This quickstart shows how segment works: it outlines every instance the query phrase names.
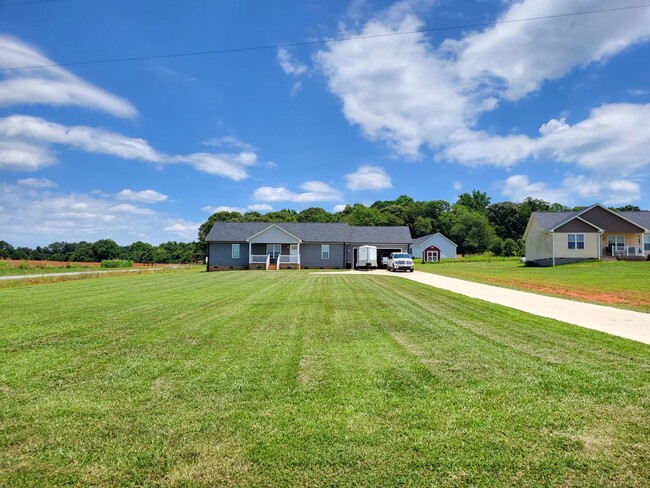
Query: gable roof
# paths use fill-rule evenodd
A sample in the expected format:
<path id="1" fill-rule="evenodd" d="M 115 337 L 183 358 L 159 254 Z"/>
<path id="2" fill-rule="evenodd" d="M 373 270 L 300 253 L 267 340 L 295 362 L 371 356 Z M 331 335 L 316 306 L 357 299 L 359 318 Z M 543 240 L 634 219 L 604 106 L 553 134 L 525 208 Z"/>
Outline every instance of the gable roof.
<path id="1" fill-rule="evenodd" d="M 623 212 L 618 212 L 618 214 L 626 218 L 636 224 L 646 229 L 646 232 L 650 232 L 650 211 L 625 211 Z"/>
<path id="2" fill-rule="evenodd" d="M 413 242 L 407 226 L 381 227 L 362 227 L 350 226 L 346 223 L 280 223 L 258 222 L 216 222 L 206 237 L 207 242 L 245 242 L 253 236 L 274 225 L 304 242 L 324 242 L 339 243 L 354 242 L 369 243 L 373 242 L 380 243 L 397 243 L 401 244 Z"/>
<path id="3" fill-rule="evenodd" d="M 541 228 L 545 231 L 552 231 L 572 220 L 577 218 L 601 230 L 608 230 L 602 229 L 587 220 L 580 217 L 583 214 L 596 207 L 599 207 L 637 226 L 639 226 L 647 230 L 650 229 L 650 212 L 645 211 L 635 212 L 617 212 L 607 208 L 598 203 L 581 210 L 569 212 L 532 212 Z"/>
<path id="4" fill-rule="evenodd" d="M 439 236 L 448 241 L 452 245 L 457 247 L 457 244 L 456 244 L 448 238 L 439 232 L 427 235 L 414 239 L 413 244 L 415 246 L 420 246 L 422 245 L 436 236 Z"/>

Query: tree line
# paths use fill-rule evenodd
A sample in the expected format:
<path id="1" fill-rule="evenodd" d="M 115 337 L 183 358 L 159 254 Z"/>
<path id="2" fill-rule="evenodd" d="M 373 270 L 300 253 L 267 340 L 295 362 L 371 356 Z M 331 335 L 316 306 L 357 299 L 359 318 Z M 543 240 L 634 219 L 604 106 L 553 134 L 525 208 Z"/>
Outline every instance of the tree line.
<path id="1" fill-rule="evenodd" d="M 38 246 L 33 249 L 26 247 L 14 247 L 5 241 L 0 241 L 0 258 L 5 259 L 65 261 L 66 262 L 99 262 L 112 259 L 122 259 L 142 263 L 191 263 L 203 260 L 204 252 L 199 244 L 195 242 L 188 243 L 171 241 L 156 246 L 140 241 L 125 246 L 121 246 L 111 239 L 102 239 L 91 243 L 86 241 L 76 242 L 54 242 L 44 247 Z"/>
<path id="2" fill-rule="evenodd" d="M 344 222 L 354 226 L 409 226 L 413 238 L 439 232 L 456 243 L 460 254 L 477 254 L 489 251 L 499 256 L 521 256 L 525 254 L 523 235 L 531 213 L 537 211 L 559 212 L 580 210 L 586 207 L 570 207 L 529 197 L 520 203 L 510 202 L 491 203 L 491 198 L 484 192 L 475 190 L 470 193 L 461 193 L 453 204 L 443 200 L 417 201 L 404 194 L 393 200 L 380 200 L 367 207 L 360 203 L 348 205 L 341 212 L 331 213 L 319 207 L 311 207 L 299 212 L 292 209 L 284 209 L 263 214 L 253 211 L 244 213 L 224 211 L 215 213 L 199 227 L 199 244 L 206 249 L 206 237 L 214 222 L 221 221 L 256 222 Z M 637 206 L 627 206 L 612 209 L 620 211 L 639 211 Z"/>
<path id="3" fill-rule="evenodd" d="M 456 243 L 460 254 L 478 254 L 489 251 L 499 256 L 519 256 L 524 254 L 523 235 L 531 213 L 537 211 L 559 212 L 580 210 L 586 207 L 570 207 L 529 197 L 519 203 L 509 201 L 493 203 L 487 193 L 475 190 L 470 193 L 461 193 L 453 204 L 443 200 L 417 201 L 404 194 L 393 200 L 380 200 L 369 206 L 358 203 L 348 205 L 341 212 L 331 213 L 320 207 L 311 207 L 298 212 L 292 209 L 284 209 L 263 214 L 253 211 L 242 213 L 225 211 L 213 213 L 198 229 L 198 242 L 187 243 L 171 241 L 156 246 L 140 241 L 122 247 L 110 239 L 103 239 L 92 243 L 83 241 L 74 243 L 55 242 L 41 248 L 15 247 L 4 241 L 0 241 L 0 258 L 85 262 L 98 262 L 109 259 L 127 259 L 134 262 L 153 263 L 189 263 L 202 261 L 207 253 L 206 236 L 216 221 L 259 222 L 345 222 L 354 226 L 408 226 L 414 238 L 439 232 Z M 618 211 L 639 211 L 639 207 L 629 205 L 612 209 Z"/>

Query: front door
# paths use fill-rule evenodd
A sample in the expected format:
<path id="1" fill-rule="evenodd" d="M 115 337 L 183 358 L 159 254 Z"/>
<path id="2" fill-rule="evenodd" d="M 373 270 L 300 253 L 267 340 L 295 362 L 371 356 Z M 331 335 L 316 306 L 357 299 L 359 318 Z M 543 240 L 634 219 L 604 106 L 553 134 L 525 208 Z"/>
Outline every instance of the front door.
<path id="1" fill-rule="evenodd" d="M 298 245 L 296 244 L 291 244 L 290 247 L 290 255 L 298 255 Z"/>
<path id="2" fill-rule="evenodd" d="M 623 253 L 625 250 L 625 240 L 623 235 L 608 235 L 607 238 L 607 244 L 610 251 L 612 255 L 614 254 Z"/>
<path id="3" fill-rule="evenodd" d="M 281 244 L 267 244 L 266 246 L 267 254 L 270 255 L 271 260 L 272 264 L 277 262 L 277 258 L 281 253 Z"/>

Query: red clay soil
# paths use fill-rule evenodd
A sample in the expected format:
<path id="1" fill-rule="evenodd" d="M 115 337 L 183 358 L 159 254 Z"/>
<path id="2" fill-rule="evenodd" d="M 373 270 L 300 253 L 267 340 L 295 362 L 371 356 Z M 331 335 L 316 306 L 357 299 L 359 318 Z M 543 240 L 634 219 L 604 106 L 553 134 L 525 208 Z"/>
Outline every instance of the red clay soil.
<path id="1" fill-rule="evenodd" d="M 592 291 L 549 286 L 550 285 L 540 285 L 524 281 L 488 278 L 488 281 L 495 283 L 522 289 L 526 289 L 551 295 L 567 297 L 583 301 L 608 305 L 615 305 L 617 304 L 631 306 L 637 308 L 650 308 L 650 297 L 642 295 L 635 296 L 634 292 L 596 292 Z"/>

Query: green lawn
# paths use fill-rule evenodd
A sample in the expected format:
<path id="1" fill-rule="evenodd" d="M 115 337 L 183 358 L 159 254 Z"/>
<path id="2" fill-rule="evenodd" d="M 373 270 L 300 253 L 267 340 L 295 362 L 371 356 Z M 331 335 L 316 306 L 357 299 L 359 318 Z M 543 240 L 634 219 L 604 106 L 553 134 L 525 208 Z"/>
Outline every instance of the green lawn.
<path id="1" fill-rule="evenodd" d="M 527 290 L 560 297 L 630 309 L 650 313 L 650 262 L 604 261 L 597 261 L 543 268 L 539 267 L 527 267 L 517 261 L 463 262 L 444 261 L 436 264 L 417 264 L 415 269 L 451 277 L 512 288 Z"/>
<path id="2" fill-rule="evenodd" d="M 0 276 L 26 275 L 39 274 L 64 273 L 73 272 L 96 271 L 102 269 L 98 266 L 87 267 L 42 267 L 44 268 L 30 267 L 21 268 L 17 267 L 5 268 L 0 268 Z"/>
<path id="3" fill-rule="evenodd" d="M 650 478 L 650 346 L 461 297 L 406 280 L 366 275 L 316 275 L 296 271 L 203 273 L 187 272 L 136 275 L 0 289 L 0 426 L 0 486 L 64 485 L 315 486 L 649 486 Z"/>

